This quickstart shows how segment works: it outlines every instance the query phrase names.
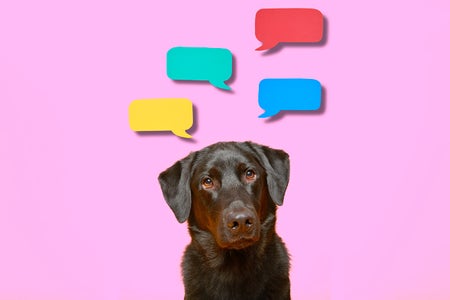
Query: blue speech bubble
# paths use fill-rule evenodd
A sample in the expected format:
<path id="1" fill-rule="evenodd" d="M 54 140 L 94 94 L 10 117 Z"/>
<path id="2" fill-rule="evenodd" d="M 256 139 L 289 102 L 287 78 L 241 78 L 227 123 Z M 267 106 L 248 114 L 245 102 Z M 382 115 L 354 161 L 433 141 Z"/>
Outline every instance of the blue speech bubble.
<path id="1" fill-rule="evenodd" d="M 258 99 L 259 105 L 265 112 L 258 117 L 262 118 L 271 117 L 277 114 L 281 111 L 310 111 L 319 110 L 321 103 L 321 98 L 322 90 L 320 82 L 314 79 L 288 78 L 287 79 L 279 78 L 275 79 L 264 79 L 260 81 L 259 88 Z"/>
<path id="2" fill-rule="evenodd" d="M 168 77 L 174 80 L 208 81 L 215 87 L 227 90 L 232 89 L 224 83 L 232 76 L 232 54 L 228 49 L 222 48 L 190 47 L 173 47 L 167 53 L 167 73 Z"/>

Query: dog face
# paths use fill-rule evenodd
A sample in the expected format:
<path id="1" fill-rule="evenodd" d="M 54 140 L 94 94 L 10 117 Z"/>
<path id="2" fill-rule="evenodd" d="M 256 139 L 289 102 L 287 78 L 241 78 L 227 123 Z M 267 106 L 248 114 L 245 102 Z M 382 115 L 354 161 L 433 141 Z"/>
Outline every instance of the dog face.
<path id="1" fill-rule="evenodd" d="M 261 224 L 270 213 L 275 213 L 275 205 L 281 205 L 289 179 L 289 159 L 287 154 L 283 151 L 248 142 L 243 143 L 231 142 L 214 144 L 199 151 L 192 153 L 187 157 L 177 162 L 158 177 L 166 201 L 173 211 L 179 222 L 189 221 L 189 225 L 210 233 L 214 238 L 219 247 L 227 249 L 242 249 L 255 243 L 260 238 Z"/>
<path id="2" fill-rule="evenodd" d="M 264 191 L 266 189 L 265 180 L 266 175 L 264 169 L 254 157 L 245 153 L 228 149 L 219 149 L 207 154 L 199 160 L 195 169 L 190 183 L 192 194 L 192 208 L 193 218 L 200 229 L 207 230 L 213 234 L 218 245 L 223 248 L 229 248 L 240 249 L 252 244 L 259 239 L 260 227 L 260 219 L 265 217 L 267 210 L 267 201 Z"/>

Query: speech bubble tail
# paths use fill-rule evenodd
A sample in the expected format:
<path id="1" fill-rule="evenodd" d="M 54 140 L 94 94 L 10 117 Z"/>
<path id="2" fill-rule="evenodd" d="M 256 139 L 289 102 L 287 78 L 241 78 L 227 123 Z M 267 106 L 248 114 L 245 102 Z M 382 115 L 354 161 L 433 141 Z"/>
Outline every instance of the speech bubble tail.
<path id="1" fill-rule="evenodd" d="M 217 88 L 219 88 L 225 90 L 231 90 L 231 87 L 230 87 L 223 82 L 221 81 L 210 81 L 211 84 Z"/>
<path id="2" fill-rule="evenodd" d="M 264 118 L 271 117 L 277 114 L 279 112 L 277 111 L 275 112 L 271 111 L 273 112 L 269 111 L 265 111 L 263 114 L 259 115 L 259 118 Z"/>
<path id="3" fill-rule="evenodd" d="M 271 49 L 275 47 L 278 43 L 276 42 L 274 43 L 264 43 L 259 47 L 254 50 L 258 51 L 262 51 Z"/>
<path id="4" fill-rule="evenodd" d="M 172 133 L 175 135 L 179 137 L 186 138 L 191 138 L 193 137 L 186 132 L 187 131 L 181 130 L 172 130 Z"/>

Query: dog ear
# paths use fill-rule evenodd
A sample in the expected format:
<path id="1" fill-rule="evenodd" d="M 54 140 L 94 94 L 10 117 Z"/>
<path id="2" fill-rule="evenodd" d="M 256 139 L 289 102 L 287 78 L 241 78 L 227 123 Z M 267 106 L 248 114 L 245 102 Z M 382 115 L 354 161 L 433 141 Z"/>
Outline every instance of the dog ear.
<path id="1" fill-rule="evenodd" d="M 172 166 L 160 174 L 158 178 L 165 200 L 174 213 L 178 221 L 181 223 L 185 222 L 189 216 L 191 208 L 191 199 L 190 180 L 191 176 L 190 172 L 190 168 L 191 157 L 189 156 L 177 162 Z"/>
<path id="2" fill-rule="evenodd" d="M 253 147 L 257 152 L 260 158 L 262 164 L 266 171 L 267 175 L 266 179 L 269 193 L 273 201 L 278 205 L 282 205 L 283 203 L 285 192 L 289 181 L 290 171 L 290 164 L 289 155 L 285 151 L 271 148 L 266 146 L 253 144 Z"/>

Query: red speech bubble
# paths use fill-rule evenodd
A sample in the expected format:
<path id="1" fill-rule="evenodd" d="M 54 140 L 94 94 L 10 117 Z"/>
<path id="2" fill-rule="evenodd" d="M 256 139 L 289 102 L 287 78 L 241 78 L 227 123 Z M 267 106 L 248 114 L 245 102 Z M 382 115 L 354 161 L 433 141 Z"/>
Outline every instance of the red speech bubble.
<path id="1" fill-rule="evenodd" d="M 323 15 L 319 10 L 307 8 L 290 8 L 280 9 L 261 9 L 256 13 L 255 22 L 255 34 L 257 39 L 263 43 L 257 50 L 266 50 L 275 47 L 278 43 L 285 42 L 299 42 L 308 43 L 321 42 L 323 35 Z"/>

